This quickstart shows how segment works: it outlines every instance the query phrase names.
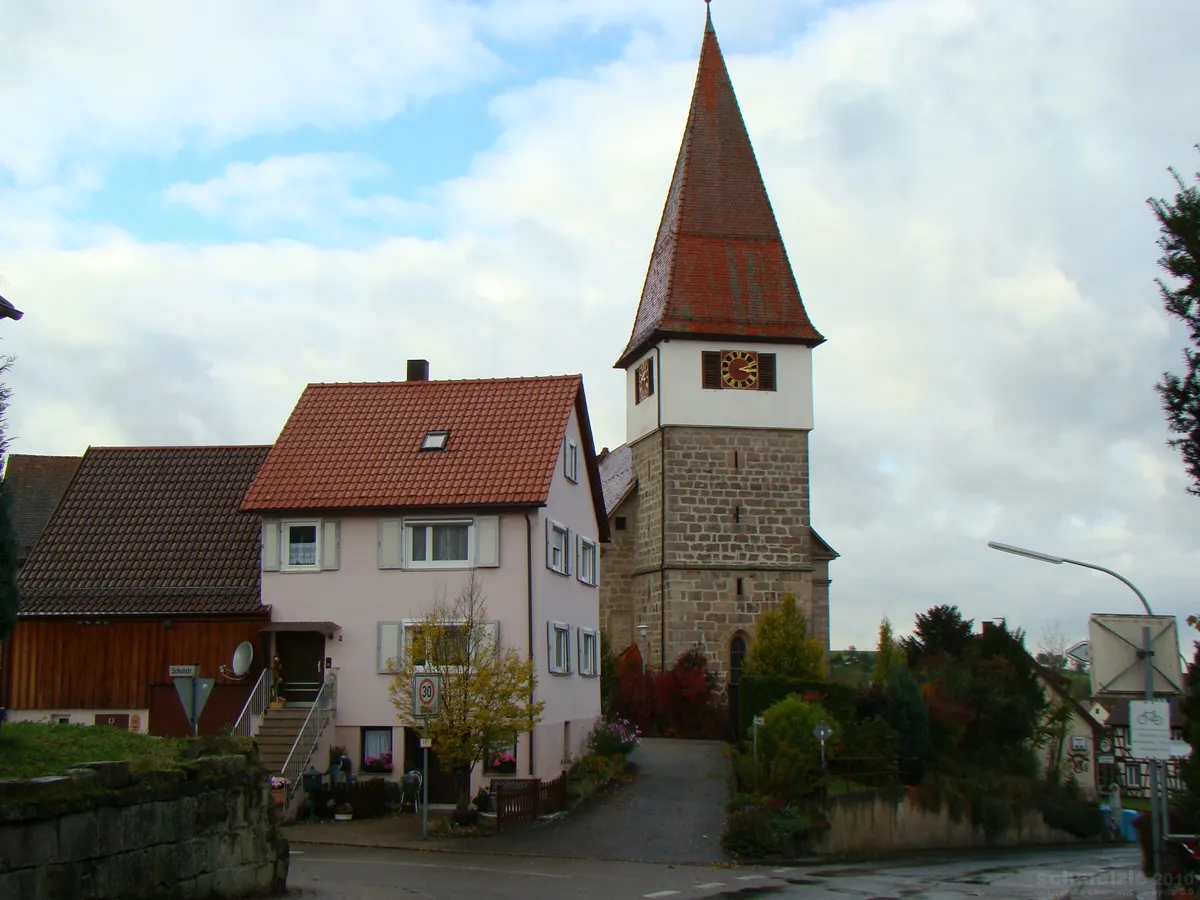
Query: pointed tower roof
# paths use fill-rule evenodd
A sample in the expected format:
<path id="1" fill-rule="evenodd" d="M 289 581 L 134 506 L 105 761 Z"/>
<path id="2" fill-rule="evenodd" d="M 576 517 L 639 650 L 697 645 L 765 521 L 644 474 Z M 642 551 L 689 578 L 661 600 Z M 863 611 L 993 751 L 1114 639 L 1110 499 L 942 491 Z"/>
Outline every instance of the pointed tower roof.
<path id="1" fill-rule="evenodd" d="M 824 341 L 807 317 L 709 14 L 706 23 L 697 77 L 686 126 L 630 340 L 615 367 L 626 368 L 661 337 L 705 339 L 739 338 L 814 346 Z"/>

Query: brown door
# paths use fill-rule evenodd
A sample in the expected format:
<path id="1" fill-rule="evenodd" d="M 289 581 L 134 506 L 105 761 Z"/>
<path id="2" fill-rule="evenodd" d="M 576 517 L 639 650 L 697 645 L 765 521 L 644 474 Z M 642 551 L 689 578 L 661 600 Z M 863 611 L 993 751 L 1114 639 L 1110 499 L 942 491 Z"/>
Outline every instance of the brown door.
<path id="1" fill-rule="evenodd" d="M 276 637 L 276 651 L 280 659 L 283 682 L 283 698 L 289 702 L 313 702 L 323 682 L 325 638 L 320 632 L 297 632 L 277 632 Z"/>
<path id="2" fill-rule="evenodd" d="M 443 769 L 434 750 L 423 751 L 419 746 L 420 730 L 405 727 L 404 731 L 405 735 L 405 752 L 404 763 L 405 771 L 422 771 L 423 754 L 429 752 L 428 769 L 428 802 L 432 804 L 455 804 L 458 800 L 454 776 L 452 772 Z"/>

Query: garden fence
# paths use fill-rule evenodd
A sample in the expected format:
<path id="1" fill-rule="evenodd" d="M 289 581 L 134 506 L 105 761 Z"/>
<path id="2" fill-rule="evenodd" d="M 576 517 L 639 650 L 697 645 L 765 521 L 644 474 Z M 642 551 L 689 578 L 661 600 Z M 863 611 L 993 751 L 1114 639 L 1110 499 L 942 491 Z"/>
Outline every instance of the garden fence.
<path id="1" fill-rule="evenodd" d="M 535 821 L 539 815 L 560 811 L 566 809 L 566 786 L 567 774 L 563 774 L 547 783 L 536 779 L 493 779 L 491 792 L 496 812 L 497 830 L 502 830 L 506 824 L 521 821 Z"/>

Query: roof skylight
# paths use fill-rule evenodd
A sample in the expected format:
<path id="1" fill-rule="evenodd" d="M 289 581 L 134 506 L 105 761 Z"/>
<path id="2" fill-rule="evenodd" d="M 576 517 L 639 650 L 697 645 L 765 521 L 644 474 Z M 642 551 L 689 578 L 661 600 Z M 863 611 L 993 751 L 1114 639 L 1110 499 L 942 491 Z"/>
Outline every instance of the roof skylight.
<path id="1" fill-rule="evenodd" d="M 426 433 L 421 448 L 422 451 L 444 451 L 447 443 L 450 432 L 447 430 L 433 430 Z"/>

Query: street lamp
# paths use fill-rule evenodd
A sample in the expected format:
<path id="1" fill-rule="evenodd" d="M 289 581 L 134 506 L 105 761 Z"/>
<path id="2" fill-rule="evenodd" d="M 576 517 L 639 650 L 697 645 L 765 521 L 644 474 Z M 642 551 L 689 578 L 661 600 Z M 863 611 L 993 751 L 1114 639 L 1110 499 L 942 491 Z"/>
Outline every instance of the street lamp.
<path id="1" fill-rule="evenodd" d="M 640 624 L 636 626 L 638 634 L 638 639 L 640 654 L 642 658 L 642 673 L 644 676 L 646 669 L 646 659 L 645 657 L 647 645 L 647 637 L 649 626 L 646 624 Z"/>
<path id="2" fill-rule="evenodd" d="M 1157 896 L 1161 891 L 1162 849 L 1161 836 L 1170 831 L 1166 807 L 1166 797 L 1159 799 L 1159 760 L 1150 759 L 1151 793 L 1152 854 Z M 1129 580 L 1113 570 L 1097 565 L 992 541 L 987 544 L 992 549 L 1055 565 L 1068 564 L 1103 572 L 1122 582 L 1137 595 L 1148 616 L 1154 615 L 1144 594 Z M 1145 698 L 1148 702 L 1154 699 L 1153 676 L 1153 650 L 1149 626 L 1143 628 L 1143 649 L 1137 654 L 1142 658 L 1145 671 Z"/>

